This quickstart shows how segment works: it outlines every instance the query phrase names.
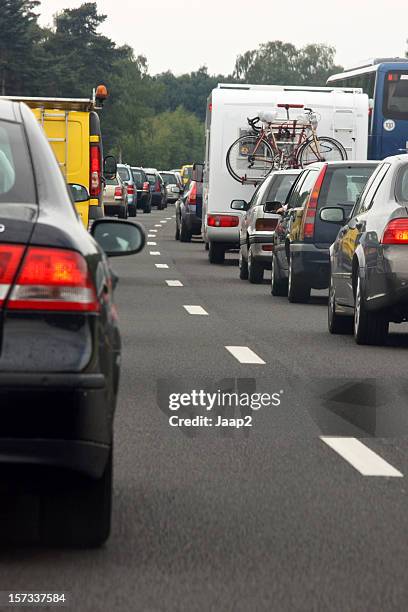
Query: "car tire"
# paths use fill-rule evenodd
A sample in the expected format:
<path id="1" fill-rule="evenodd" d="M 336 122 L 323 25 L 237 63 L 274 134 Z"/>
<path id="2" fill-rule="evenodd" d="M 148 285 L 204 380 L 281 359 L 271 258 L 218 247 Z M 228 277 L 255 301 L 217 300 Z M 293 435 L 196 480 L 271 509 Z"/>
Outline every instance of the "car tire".
<path id="1" fill-rule="evenodd" d="M 49 483 L 41 499 L 41 513 L 40 536 L 41 543 L 54 546 L 67 546 L 80 548 L 101 546 L 109 537 L 111 520 L 113 450 L 111 450 L 105 470 L 101 478 L 95 479 L 73 473 L 67 473 L 63 479 L 60 474 L 55 477 L 55 482 Z"/>
<path id="2" fill-rule="evenodd" d="M 242 280 L 248 280 L 248 263 L 245 259 L 243 255 L 242 248 L 240 248 L 239 255 L 239 278 Z"/>
<path id="3" fill-rule="evenodd" d="M 250 245 L 248 249 L 248 280 L 253 284 L 262 284 L 264 277 L 264 268 L 262 264 L 254 259 L 252 245 Z"/>
<path id="4" fill-rule="evenodd" d="M 290 255 L 289 264 L 288 294 L 288 302 L 295 303 L 305 303 L 309 301 L 310 297 L 311 287 L 307 285 L 300 275 L 296 275 L 293 271 L 293 260 L 292 255 Z"/>
<path id="5" fill-rule="evenodd" d="M 120 208 L 118 215 L 119 218 L 122 219 L 127 219 L 128 217 L 128 209 L 127 207 L 122 205 Z"/>
<path id="6" fill-rule="evenodd" d="M 278 271 L 279 265 L 276 257 L 273 253 L 272 258 L 271 285 L 271 293 L 273 296 L 277 296 L 288 297 L 288 283 L 287 279 L 281 279 Z"/>
<path id="7" fill-rule="evenodd" d="M 225 259 L 225 247 L 221 243 L 211 242 L 209 244 L 209 249 L 208 254 L 210 264 L 223 264 Z"/>
<path id="8" fill-rule="evenodd" d="M 131 206 L 133 207 L 129 207 L 129 217 L 136 217 L 137 215 L 137 211 L 136 206 Z"/>
<path id="9" fill-rule="evenodd" d="M 332 277 L 330 281 L 328 304 L 328 329 L 331 334 L 353 334 L 353 318 L 349 316 L 341 316 L 336 313 L 336 309 L 335 290 Z"/>
<path id="10" fill-rule="evenodd" d="M 205 242 L 205 250 L 208 251 L 209 251 L 209 243 L 207 242 Z"/>
<path id="11" fill-rule="evenodd" d="M 183 222 L 183 217 L 181 217 L 180 224 L 180 242 L 191 242 L 192 236 L 191 232 L 186 228 L 185 222 Z"/>
<path id="12" fill-rule="evenodd" d="M 179 225 L 176 220 L 176 227 L 175 236 L 175 240 L 180 240 L 180 232 Z"/>
<path id="13" fill-rule="evenodd" d="M 358 276 L 357 280 L 355 300 L 354 325 L 354 337 L 357 344 L 362 345 L 375 345 L 380 346 L 385 344 L 388 336 L 389 322 L 384 313 L 378 312 L 371 312 L 366 309 L 360 276 Z"/>

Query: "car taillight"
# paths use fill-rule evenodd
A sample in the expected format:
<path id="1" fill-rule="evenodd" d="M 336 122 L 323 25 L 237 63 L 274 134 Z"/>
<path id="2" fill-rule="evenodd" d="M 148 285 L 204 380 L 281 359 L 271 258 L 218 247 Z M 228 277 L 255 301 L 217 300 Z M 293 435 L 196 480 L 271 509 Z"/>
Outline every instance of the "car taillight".
<path id="1" fill-rule="evenodd" d="M 256 220 L 255 229 L 259 231 L 270 231 L 275 230 L 276 227 L 278 222 L 278 219 L 263 219 L 261 218 Z"/>
<path id="2" fill-rule="evenodd" d="M 37 247 L 29 247 L 23 261 L 21 268 L 7 304 L 7 309 L 18 310 L 26 309 L 31 310 L 97 312 L 99 308 L 96 292 L 85 259 L 77 252 L 62 249 Z M 11 263 L 8 269 L 11 270 Z"/>
<path id="3" fill-rule="evenodd" d="M 397 218 L 390 221 L 387 226 L 384 232 L 382 239 L 382 244 L 403 244 L 408 245 L 408 218 Z"/>
<path id="4" fill-rule="evenodd" d="M 266 245 L 262 245 L 262 251 L 271 252 L 273 251 L 273 246 L 272 244 L 268 244 Z"/>
<path id="5" fill-rule="evenodd" d="M 161 190 L 160 182 L 158 180 L 155 185 L 155 190 L 156 192 L 160 192 Z"/>
<path id="6" fill-rule="evenodd" d="M 143 185 L 142 190 L 144 191 L 148 191 L 150 190 L 150 186 L 149 182 L 144 182 Z"/>
<path id="7" fill-rule="evenodd" d="M 319 195 L 327 169 L 327 164 L 325 164 L 321 170 L 318 176 L 314 186 L 305 207 L 302 222 L 303 234 L 303 238 L 312 239 L 314 235 L 315 222 Z"/>
<path id="8" fill-rule="evenodd" d="M 121 199 L 123 195 L 122 187 L 120 186 L 116 186 L 118 187 L 115 187 L 114 197 L 117 198 Z"/>
<path id="9" fill-rule="evenodd" d="M 97 197 L 100 195 L 101 187 L 101 153 L 99 145 L 90 145 L 90 193 L 91 197 Z"/>
<path id="10" fill-rule="evenodd" d="M 195 205 L 197 201 L 197 186 L 195 182 L 194 182 L 189 193 L 188 199 L 188 203 L 191 204 Z"/>
<path id="11" fill-rule="evenodd" d="M 128 185 L 127 187 L 127 191 L 128 195 L 134 195 L 135 191 L 134 186 L 132 185 Z"/>
<path id="12" fill-rule="evenodd" d="M 8 294 L 21 261 L 24 251 L 24 247 L 20 245 L 0 245 L 0 306 L 2 306 Z"/>
<path id="13" fill-rule="evenodd" d="M 235 227 L 239 225 L 239 217 L 231 215 L 208 215 L 207 222 L 208 222 L 208 226 L 213 227 Z"/>

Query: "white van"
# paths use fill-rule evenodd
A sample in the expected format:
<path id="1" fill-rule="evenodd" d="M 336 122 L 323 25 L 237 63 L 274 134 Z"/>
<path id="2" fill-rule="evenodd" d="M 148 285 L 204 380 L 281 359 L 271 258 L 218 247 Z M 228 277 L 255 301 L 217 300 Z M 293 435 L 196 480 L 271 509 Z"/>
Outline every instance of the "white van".
<path id="1" fill-rule="evenodd" d="M 203 237 L 209 252 L 210 263 L 223 263 L 226 250 L 239 249 L 239 225 L 242 212 L 230 209 L 231 201 L 235 199 L 250 200 L 255 188 L 253 184 L 240 184 L 231 177 L 226 166 L 226 154 L 232 143 L 249 129 L 247 118 L 258 116 L 259 112 L 270 110 L 278 104 L 302 104 L 313 109 L 319 116 L 317 132 L 319 136 L 329 136 L 341 142 L 347 151 L 348 160 L 367 160 L 368 128 L 368 96 L 359 88 L 330 88 L 233 84 L 220 84 L 212 92 L 208 100 L 206 123 L 206 147 L 203 192 Z"/>

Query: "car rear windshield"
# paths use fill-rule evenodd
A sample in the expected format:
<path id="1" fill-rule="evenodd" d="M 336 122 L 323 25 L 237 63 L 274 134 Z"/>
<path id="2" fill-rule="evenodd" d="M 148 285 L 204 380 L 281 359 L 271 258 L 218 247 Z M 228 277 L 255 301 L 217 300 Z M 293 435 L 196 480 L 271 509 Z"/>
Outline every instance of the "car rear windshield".
<path id="1" fill-rule="evenodd" d="M 106 179 L 106 184 L 112 186 L 117 186 L 119 183 L 117 178 L 116 177 L 112 179 Z"/>
<path id="2" fill-rule="evenodd" d="M 328 167 L 321 190 L 318 203 L 319 207 L 324 206 L 335 206 L 339 204 L 347 204 L 354 205 L 358 197 L 361 193 L 367 181 L 377 166 L 362 165 L 358 166 L 340 167 L 338 168 Z"/>
<path id="3" fill-rule="evenodd" d="M 37 202 L 36 195 L 34 177 L 26 140 L 22 126 L 20 124 L 0 121 L 0 203 L 33 203 Z"/>
<path id="4" fill-rule="evenodd" d="M 408 165 L 403 167 L 399 173 L 397 181 L 396 190 L 396 195 L 399 202 L 408 203 Z"/>
<path id="5" fill-rule="evenodd" d="M 297 174 L 290 174 L 286 175 L 277 175 L 270 186 L 270 187 L 266 194 L 266 197 L 263 198 L 262 205 L 266 202 L 285 202 L 289 192 L 294 183 L 298 176 Z"/>
<path id="6" fill-rule="evenodd" d="M 123 181 L 129 181 L 131 178 L 130 173 L 128 168 L 119 167 L 118 169 L 118 173 L 120 177 Z"/>
<path id="7" fill-rule="evenodd" d="M 147 180 L 144 172 L 140 170 L 134 170 L 132 169 L 133 180 L 134 180 L 137 186 L 137 188 L 141 188 L 143 187 L 143 183 Z"/>
<path id="8" fill-rule="evenodd" d="M 386 73 L 385 78 L 383 113 L 385 117 L 395 119 L 403 119 L 408 120 L 408 71 L 393 71 Z"/>
<path id="9" fill-rule="evenodd" d="M 155 185 L 156 181 L 156 176 L 153 174 L 146 174 L 147 178 L 148 181 L 150 185 Z"/>
<path id="10" fill-rule="evenodd" d="M 177 185 L 177 183 L 176 176 L 172 174 L 168 173 L 161 173 L 161 175 L 164 181 L 165 185 Z"/>

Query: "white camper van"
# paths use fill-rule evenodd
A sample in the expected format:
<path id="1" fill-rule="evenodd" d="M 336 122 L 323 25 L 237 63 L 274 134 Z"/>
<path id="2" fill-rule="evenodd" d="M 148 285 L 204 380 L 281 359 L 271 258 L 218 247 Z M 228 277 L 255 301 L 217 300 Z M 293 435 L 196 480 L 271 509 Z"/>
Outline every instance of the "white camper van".
<path id="1" fill-rule="evenodd" d="M 226 167 L 226 154 L 232 143 L 249 129 L 247 118 L 258 116 L 260 111 L 266 111 L 280 104 L 301 104 L 312 109 L 319 115 L 318 136 L 328 136 L 336 139 L 345 147 L 349 160 L 367 160 L 368 120 L 368 96 L 359 88 L 317 88 L 231 84 L 220 84 L 212 92 L 208 100 L 206 124 L 206 149 L 203 194 L 203 236 L 209 251 L 209 259 L 211 263 L 223 263 L 226 250 L 239 249 L 239 225 L 242 212 L 230 209 L 231 201 L 235 199 L 250 200 L 255 188 L 254 184 L 240 184 L 231 177 Z"/>

